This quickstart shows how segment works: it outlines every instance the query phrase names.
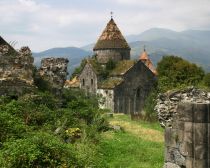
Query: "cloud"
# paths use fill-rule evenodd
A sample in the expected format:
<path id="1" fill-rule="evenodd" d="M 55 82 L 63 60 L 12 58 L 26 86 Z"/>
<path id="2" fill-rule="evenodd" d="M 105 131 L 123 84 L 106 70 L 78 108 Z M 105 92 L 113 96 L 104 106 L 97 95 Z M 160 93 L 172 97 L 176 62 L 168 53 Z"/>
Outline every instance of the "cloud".
<path id="1" fill-rule="evenodd" d="M 70 46 L 74 45 L 79 46 L 87 44 L 96 41 L 101 32 L 105 26 L 110 17 L 109 12 L 114 10 L 114 18 L 122 32 L 126 35 L 140 33 L 150 28 L 157 27 L 168 28 L 174 30 L 181 31 L 187 29 L 210 29 L 210 12 L 209 8 L 210 4 L 209 0 L 157 0 L 105 0 L 98 1 L 96 0 L 89 0 L 85 1 L 79 0 L 75 1 L 61 0 L 0 0 L 0 11 L 1 15 L 0 30 L 2 36 L 9 41 L 18 41 L 18 48 L 22 45 L 29 45 L 34 50 L 43 50 L 51 47 L 62 46 Z"/>

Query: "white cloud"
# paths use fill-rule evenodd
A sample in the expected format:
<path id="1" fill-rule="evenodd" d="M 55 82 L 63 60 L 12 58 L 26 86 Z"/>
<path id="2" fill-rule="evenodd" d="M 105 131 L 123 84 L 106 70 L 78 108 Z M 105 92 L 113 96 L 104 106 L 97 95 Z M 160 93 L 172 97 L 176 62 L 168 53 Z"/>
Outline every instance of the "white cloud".
<path id="1" fill-rule="evenodd" d="M 84 1 L 80 0 L 74 1 L 60 0 L 59 3 L 55 0 L 0 0 L 0 10 L 1 16 L 0 29 L 1 35 L 10 41 L 17 40 L 19 45 L 29 45 L 34 50 L 43 50 L 47 48 L 58 46 L 83 45 L 93 42 L 97 39 L 109 18 L 109 11 L 113 10 L 115 19 L 123 33 L 127 35 L 130 34 L 137 34 L 153 27 L 158 27 L 167 28 L 180 31 L 186 29 L 210 29 L 210 12 L 209 8 L 210 4 L 210 0 L 138 0 L 107 0 L 99 1 L 104 5 L 99 6 L 99 2 L 97 0 L 90 0 Z M 56 5 L 49 2 L 55 2 L 63 5 Z"/>

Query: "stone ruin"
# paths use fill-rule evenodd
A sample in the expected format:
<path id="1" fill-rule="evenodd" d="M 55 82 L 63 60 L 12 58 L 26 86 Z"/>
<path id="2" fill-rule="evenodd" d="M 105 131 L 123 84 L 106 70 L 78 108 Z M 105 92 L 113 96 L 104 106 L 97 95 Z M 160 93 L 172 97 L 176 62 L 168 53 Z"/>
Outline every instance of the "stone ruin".
<path id="1" fill-rule="evenodd" d="M 210 103 L 210 92 L 205 91 L 200 89 L 196 89 L 195 87 L 187 87 L 189 88 L 177 91 L 169 91 L 163 94 L 160 94 L 158 95 L 157 104 L 155 108 L 155 110 L 157 113 L 160 124 L 163 127 L 171 127 L 173 119 L 177 112 L 177 108 L 179 103 L 182 102 L 201 103 Z"/>
<path id="2" fill-rule="evenodd" d="M 41 63 L 41 67 L 36 74 L 35 72 L 35 68 L 33 64 L 34 60 L 31 51 L 28 47 L 22 47 L 18 52 L 11 46 L 0 36 L 0 96 L 4 95 L 13 96 L 17 97 L 26 93 L 30 93 L 37 89 L 34 80 L 38 73 L 41 79 L 48 82 L 50 88 L 57 91 L 61 90 L 63 87 L 68 73 L 67 70 L 68 59 L 62 58 L 44 58 Z"/>
<path id="3" fill-rule="evenodd" d="M 68 59 L 64 58 L 46 58 L 41 60 L 41 66 L 39 70 L 39 74 L 44 81 L 48 82 L 48 83 L 53 91 L 57 94 L 59 94 L 60 91 L 63 87 L 65 83 L 67 75 L 68 75 L 67 69 L 68 61 L 69 63 Z"/>
<path id="4" fill-rule="evenodd" d="M 27 47 L 23 47 L 18 51 L 14 50 L 13 48 L 8 45 L 0 45 L 0 95 L 20 95 L 26 92 L 28 92 L 32 91 L 34 87 L 32 73 L 33 75 L 33 62 L 34 60 L 32 56 L 31 50 Z"/>
<path id="5" fill-rule="evenodd" d="M 210 168 L 210 101 L 210 94 L 205 91 L 191 87 L 187 89 L 172 92 L 168 92 L 164 94 L 159 95 L 156 107 L 155 108 L 158 113 L 159 120 L 162 127 L 165 127 L 165 159 L 164 168 Z"/>

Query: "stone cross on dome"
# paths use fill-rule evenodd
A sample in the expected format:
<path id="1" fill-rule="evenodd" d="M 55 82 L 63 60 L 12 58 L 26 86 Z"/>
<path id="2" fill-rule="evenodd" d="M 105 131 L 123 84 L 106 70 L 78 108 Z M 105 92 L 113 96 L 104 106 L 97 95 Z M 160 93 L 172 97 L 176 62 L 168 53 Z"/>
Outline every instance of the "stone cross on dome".
<path id="1" fill-rule="evenodd" d="M 111 18 L 112 20 L 113 18 L 113 12 L 112 11 L 110 12 Z"/>

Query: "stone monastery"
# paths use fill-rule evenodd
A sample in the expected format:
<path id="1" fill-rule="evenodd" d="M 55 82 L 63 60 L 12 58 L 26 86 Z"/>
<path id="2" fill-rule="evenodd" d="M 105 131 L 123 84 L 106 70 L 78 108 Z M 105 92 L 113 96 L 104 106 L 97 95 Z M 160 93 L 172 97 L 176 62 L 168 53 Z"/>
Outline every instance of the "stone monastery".
<path id="1" fill-rule="evenodd" d="M 156 71 L 145 49 L 143 53 L 140 56 L 139 60 L 130 60 L 130 47 L 121 33 L 113 18 L 111 18 L 106 27 L 99 38 L 93 49 L 94 53 L 92 57 L 85 60 L 84 66 L 80 73 L 71 81 L 67 81 L 65 87 L 68 88 L 79 88 L 84 90 L 89 93 L 98 94 L 101 98 L 100 104 L 101 108 L 105 108 L 109 109 L 113 112 L 119 113 L 134 114 L 140 114 L 142 110 L 145 100 L 156 80 Z"/>

